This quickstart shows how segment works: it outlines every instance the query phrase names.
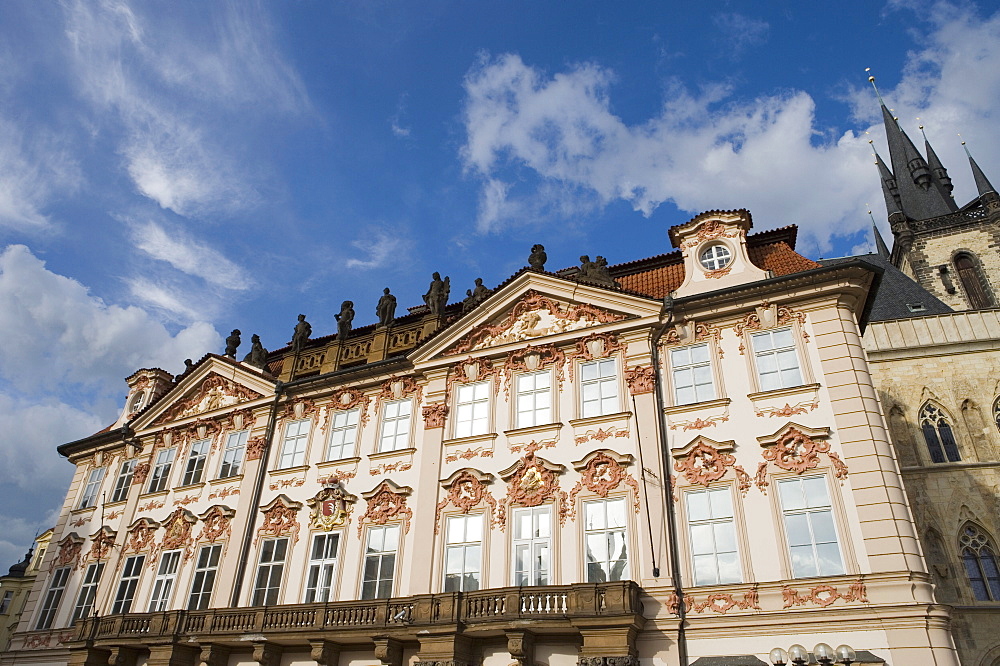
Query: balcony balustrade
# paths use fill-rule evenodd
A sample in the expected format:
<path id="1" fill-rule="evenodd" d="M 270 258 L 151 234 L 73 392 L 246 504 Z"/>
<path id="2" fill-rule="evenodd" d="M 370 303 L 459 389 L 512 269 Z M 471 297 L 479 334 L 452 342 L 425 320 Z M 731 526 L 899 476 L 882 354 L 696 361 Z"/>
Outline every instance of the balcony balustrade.
<path id="1" fill-rule="evenodd" d="M 213 642 L 240 641 L 251 635 L 265 641 L 275 637 L 287 640 L 297 634 L 314 637 L 319 632 L 334 631 L 347 639 L 353 631 L 360 637 L 381 634 L 409 634 L 436 626 L 462 626 L 467 631 L 501 626 L 519 620 L 533 620 L 539 630 L 550 624 L 553 630 L 572 627 L 573 620 L 600 618 L 624 620 L 642 615 L 639 586 L 630 580 L 606 583 L 527 587 L 510 587 L 467 592 L 455 592 L 365 601 L 349 601 L 257 607 L 124 614 L 89 618 L 76 623 L 74 640 L 104 643 L 139 643 L 166 640 L 195 642 L 209 635 Z"/>

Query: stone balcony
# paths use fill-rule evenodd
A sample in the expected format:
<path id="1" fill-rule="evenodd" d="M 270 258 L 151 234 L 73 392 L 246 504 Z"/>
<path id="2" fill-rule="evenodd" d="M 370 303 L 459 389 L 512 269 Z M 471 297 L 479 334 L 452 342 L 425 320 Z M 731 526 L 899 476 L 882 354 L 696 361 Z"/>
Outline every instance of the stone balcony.
<path id="1" fill-rule="evenodd" d="M 284 652 L 310 652 L 316 661 L 330 661 L 341 650 L 371 649 L 384 664 L 401 665 L 403 647 L 416 647 L 421 661 L 475 662 L 476 640 L 506 638 L 512 658 L 528 663 L 535 640 L 548 634 L 555 636 L 575 635 L 580 657 L 616 659 L 634 663 L 636 635 L 644 623 L 639 585 L 631 581 L 605 583 L 509 588 L 421 595 L 403 598 L 258 607 L 126 614 L 89 618 L 76 624 L 74 638 L 66 643 L 76 654 L 71 663 L 106 663 L 109 658 L 122 666 L 132 663 L 148 649 L 151 663 L 164 659 L 171 664 L 227 663 L 219 657 L 234 651 L 253 650 L 255 662 L 263 664 Z"/>

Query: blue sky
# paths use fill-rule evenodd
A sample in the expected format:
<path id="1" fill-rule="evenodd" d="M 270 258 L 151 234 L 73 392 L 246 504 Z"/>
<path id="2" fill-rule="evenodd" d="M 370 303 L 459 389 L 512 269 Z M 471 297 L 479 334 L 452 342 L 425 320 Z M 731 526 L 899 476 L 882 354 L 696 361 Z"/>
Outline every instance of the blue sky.
<path id="1" fill-rule="evenodd" d="M 802 251 L 813 258 L 866 251 L 870 244 L 869 201 L 880 224 L 885 216 L 868 139 L 884 147 L 876 103 L 864 70 L 871 66 L 886 100 L 915 139 L 922 123 L 955 181 L 960 204 L 975 194 L 957 134 L 961 134 L 987 173 L 1000 180 L 1000 137 L 993 112 L 1000 100 L 1000 14 L 995 3 L 484 2 L 347 0 L 335 2 L 130 2 L 126 0 L 13 1 L 0 3 L 0 463 L 0 566 L 17 561 L 36 531 L 51 524 L 72 470 L 54 448 L 107 426 L 121 409 L 127 375 L 142 366 L 181 371 L 184 359 L 220 351 L 231 328 L 259 335 L 270 350 L 288 343 L 297 313 L 306 313 L 316 335 L 332 333 L 341 300 L 354 300 L 357 326 L 372 322 L 381 288 L 389 285 L 403 306 L 417 305 L 433 270 L 450 276 L 457 296 L 480 277 L 493 286 L 524 265 L 532 243 L 545 244 L 551 269 L 573 265 L 580 254 L 603 254 L 613 263 L 670 251 L 666 229 L 704 210 L 748 207 L 759 230 L 797 223 Z"/>

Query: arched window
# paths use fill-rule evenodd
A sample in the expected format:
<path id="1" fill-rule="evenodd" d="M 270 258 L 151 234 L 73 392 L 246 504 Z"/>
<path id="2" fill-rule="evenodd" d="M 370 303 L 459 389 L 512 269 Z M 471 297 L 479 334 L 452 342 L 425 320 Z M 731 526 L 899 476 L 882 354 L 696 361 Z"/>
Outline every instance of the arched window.
<path id="1" fill-rule="evenodd" d="M 968 301 L 971 308 L 976 309 L 993 307 L 993 298 L 982 275 L 977 261 L 972 255 L 963 252 L 955 256 L 954 260 L 957 271 Z"/>
<path id="2" fill-rule="evenodd" d="M 952 428 L 942 409 L 933 403 L 927 403 L 920 413 L 920 423 L 932 462 L 936 463 L 961 461 L 961 457 L 957 445 Z"/>
<path id="3" fill-rule="evenodd" d="M 986 534 L 975 525 L 969 524 L 964 529 L 959 538 L 962 558 L 973 592 L 975 599 L 981 601 L 1000 601 L 1000 570 L 994 548 Z"/>
<path id="4" fill-rule="evenodd" d="M 993 417 L 999 431 L 1000 429 L 1000 397 L 995 399 L 993 406 Z"/>

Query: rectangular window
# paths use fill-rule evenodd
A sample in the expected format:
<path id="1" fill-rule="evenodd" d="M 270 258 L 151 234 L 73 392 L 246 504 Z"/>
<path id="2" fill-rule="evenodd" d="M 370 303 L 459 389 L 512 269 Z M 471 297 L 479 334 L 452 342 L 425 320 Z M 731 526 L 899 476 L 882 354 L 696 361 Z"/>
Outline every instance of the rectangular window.
<path id="1" fill-rule="evenodd" d="M 288 542 L 287 538 L 265 540 L 262 545 L 252 601 L 252 606 L 271 606 L 277 604 L 282 580 Z"/>
<path id="2" fill-rule="evenodd" d="M 90 615 L 93 609 L 99 581 L 105 565 L 106 564 L 102 562 L 90 564 L 86 571 L 83 583 L 81 586 L 71 622 L 71 624 Z"/>
<path id="3" fill-rule="evenodd" d="M 528 508 L 518 508 L 513 511 L 514 533 L 514 586 L 538 585 L 548 585 L 550 572 L 551 526 L 551 513 L 548 505 Z"/>
<path id="4" fill-rule="evenodd" d="M 9 590 L 4 592 L 2 599 L 0 599 L 0 615 L 8 614 L 7 613 L 10 608 L 10 605 L 13 598 L 13 591 Z"/>
<path id="5" fill-rule="evenodd" d="M 716 397 L 708 343 L 703 343 L 670 350 L 670 360 L 674 392 L 674 400 L 677 405 L 689 404 L 711 400 Z"/>
<path id="6" fill-rule="evenodd" d="M 228 478 L 234 476 L 239 475 L 243 461 L 249 430 L 245 430 L 237 432 L 230 433 L 227 437 L 219 472 L 218 478 Z"/>
<path id="7" fill-rule="evenodd" d="M 313 541 L 307 580 L 305 603 L 333 601 L 332 586 L 335 577 L 340 534 L 335 532 L 315 535 Z"/>
<path id="8" fill-rule="evenodd" d="M 615 413 L 619 410 L 617 369 L 615 359 L 604 359 L 581 364 L 582 414 L 583 418 Z"/>
<path id="9" fill-rule="evenodd" d="M 289 422 L 286 427 L 284 439 L 278 467 L 280 469 L 300 466 L 305 463 L 305 458 L 310 426 L 310 418 Z"/>
<path id="10" fill-rule="evenodd" d="M 629 578 L 626 531 L 626 504 L 623 498 L 585 502 L 584 507 L 585 535 L 587 570 L 587 581 L 593 583 L 625 580 Z"/>
<path id="11" fill-rule="evenodd" d="M 138 460 L 125 460 L 121 466 L 119 475 L 116 480 L 113 492 L 112 502 L 125 501 L 132 483 L 133 474 Z"/>
<path id="12" fill-rule="evenodd" d="M 201 546 L 196 564 L 188 606 L 188 610 L 204 610 L 208 608 L 218 568 L 221 551 L 221 544 Z"/>
<path id="13" fill-rule="evenodd" d="M 156 576 L 150 602 L 149 612 L 154 612 L 166 610 L 170 602 L 180 560 L 181 550 L 167 551 L 162 554 Z"/>
<path id="14" fill-rule="evenodd" d="M 350 409 L 352 410 L 338 411 L 334 412 L 331 422 L 331 432 L 327 451 L 326 460 L 335 460 L 352 457 L 355 455 L 359 416 L 359 409 Z"/>
<path id="15" fill-rule="evenodd" d="M 211 439 L 203 439 L 192 443 L 190 452 L 182 483 L 183 486 L 200 483 L 203 477 L 205 464 L 211 443 Z"/>
<path id="16" fill-rule="evenodd" d="M 760 382 L 760 390 L 765 391 L 801 385 L 803 382 L 791 327 L 753 333 L 752 340 L 756 366 Z"/>
<path id="17" fill-rule="evenodd" d="M 56 570 L 53 575 L 47 592 L 44 599 L 36 627 L 37 631 L 51 628 L 55 616 L 60 602 L 66 587 L 70 572 L 70 567 L 64 567 Z"/>
<path id="18" fill-rule="evenodd" d="M 145 558 L 144 554 L 127 557 L 124 563 L 119 584 L 112 607 L 112 614 L 125 613 L 130 612 L 141 573 Z"/>
<path id="19" fill-rule="evenodd" d="M 399 525 L 386 525 L 384 526 L 372 526 L 368 531 L 363 574 L 362 599 L 390 598 L 392 594 L 395 567 L 398 545 Z"/>
<path id="20" fill-rule="evenodd" d="M 97 468 L 90 471 L 78 508 L 81 509 L 95 506 L 97 497 L 105 471 L 105 468 Z"/>
<path id="21" fill-rule="evenodd" d="M 800 578 L 844 574 L 844 570 L 826 478 L 821 476 L 779 480 L 780 497 L 794 578 Z"/>
<path id="22" fill-rule="evenodd" d="M 176 449 L 170 448 L 158 452 L 155 464 L 152 470 L 150 483 L 147 492 L 156 492 L 164 490 L 167 486 L 172 465 L 176 453 Z"/>
<path id="23" fill-rule="evenodd" d="M 384 403 L 383 409 L 379 448 L 379 452 L 394 451 L 409 447 L 409 440 L 412 404 L 410 399 Z"/>
<path id="24" fill-rule="evenodd" d="M 711 585 L 743 582 L 737 545 L 733 507 L 730 487 L 685 492 L 685 501 L 695 585 Z"/>
<path id="25" fill-rule="evenodd" d="M 480 590 L 483 522 L 483 514 L 452 516 L 448 518 L 446 534 L 444 592 Z"/>
<path id="26" fill-rule="evenodd" d="M 490 395 L 491 381 L 486 381 L 469 384 L 460 385 L 457 392 L 456 407 L 455 429 L 454 436 L 458 438 L 484 434 L 489 432 L 490 426 Z"/>
<path id="27" fill-rule="evenodd" d="M 552 423 L 552 395 L 551 374 L 548 370 L 540 372 L 518 375 L 516 381 L 516 427 L 519 428 Z"/>

